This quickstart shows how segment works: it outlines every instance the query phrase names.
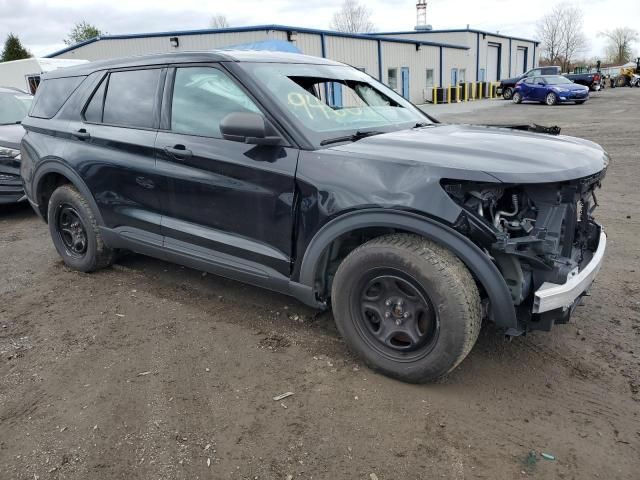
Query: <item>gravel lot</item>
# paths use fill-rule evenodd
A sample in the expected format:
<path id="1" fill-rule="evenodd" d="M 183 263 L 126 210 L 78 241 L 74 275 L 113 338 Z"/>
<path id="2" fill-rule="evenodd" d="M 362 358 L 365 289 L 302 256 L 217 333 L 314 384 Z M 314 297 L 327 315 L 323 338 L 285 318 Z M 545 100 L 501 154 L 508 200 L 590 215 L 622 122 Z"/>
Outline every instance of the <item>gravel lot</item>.
<path id="1" fill-rule="evenodd" d="M 141 256 L 129 255 L 111 269 L 88 275 L 66 270 L 54 250 L 46 227 L 26 206 L 0 209 L 0 479 L 392 479 L 446 478 L 637 479 L 640 466 L 640 124 L 640 89 L 614 89 L 597 93 L 583 106 L 514 105 L 500 100 L 433 108 L 441 120 L 473 123 L 528 122 L 562 126 L 563 132 L 601 142 L 613 158 L 596 213 L 610 237 L 606 263 L 591 294 L 569 324 L 557 326 L 552 333 L 538 332 L 508 341 L 486 324 L 473 351 L 456 371 L 439 384 L 419 386 L 403 384 L 372 373 L 346 350 L 328 313 L 319 314 L 286 297 Z M 271 398 L 286 391 L 295 394 L 278 402 Z M 542 459 L 540 452 L 552 454 L 556 460 Z M 535 459 L 527 459 L 531 450 L 538 452 Z"/>

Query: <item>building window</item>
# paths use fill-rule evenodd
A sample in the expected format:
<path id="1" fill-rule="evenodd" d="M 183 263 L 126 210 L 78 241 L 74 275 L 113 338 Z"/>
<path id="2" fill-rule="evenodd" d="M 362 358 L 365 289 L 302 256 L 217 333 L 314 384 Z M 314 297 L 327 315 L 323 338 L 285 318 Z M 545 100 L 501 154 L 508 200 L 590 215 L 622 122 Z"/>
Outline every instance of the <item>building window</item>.
<path id="1" fill-rule="evenodd" d="M 485 81 L 485 69 L 483 68 L 481 68 L 479 72 L 479 77 L 478 81 L 483 82 Z"/>
<path id="2" fill-rule="evenodd" d="M 398 82 L 397 73 L 397 68 L 392 68 L 388 69 L 388 86 L 395 91 L 397 91 Z"/>
<path id="3" fill-rule="evenodd" d="M 458 83 L 458 69 L 456 68 L 452 68 L 451 71 L 451 86 L 456 86 Z"/>
<path id="4" fill-rule="evenodd" d="M 460 69 L 459 71 L 459 75 L 458 77 L 459 83 L 465 83 L 466 81 L 466 69 Z"/>
<path id="5" fill-rule="evenodd" d="M 426 72 L 426 86 L 429 87 L 433 87 L 434 85 L 434 69 L 427 69 Z"/>

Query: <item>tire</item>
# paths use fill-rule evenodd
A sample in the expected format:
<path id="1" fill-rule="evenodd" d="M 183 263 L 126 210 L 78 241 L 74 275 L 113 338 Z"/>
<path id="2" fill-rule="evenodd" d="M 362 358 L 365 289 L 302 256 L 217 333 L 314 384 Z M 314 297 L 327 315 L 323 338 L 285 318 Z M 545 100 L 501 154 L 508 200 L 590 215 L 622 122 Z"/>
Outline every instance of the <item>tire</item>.
<path id="1" fill-rule="evenodd" d="M 410 383 L 421 383 L 433 381 L 452 371 L 467 355 L 477 340 L 481 325 L 481 308 L 479 292 L 472 276 L 461 260 L 446 249 L 419 236 L 406 234 L 392 234 L 373 239 L 351 252 L 338 268 L 332 285 L 332 303 L 336 326 L 349 347 L 361 357 L 371 368 L 391 377 Z"/>
<path id="2" fill-rule="evenodd" d="M 615 83 L 616 87 L 622 87 L 627 86 L 628 82 L 628 80 L 625 76 L 621 75 L 622 76 L 618 76 L 615 80 Z"/>
<path id="3" fill-rule="evenodd" d="M 553 92 L 549 92 L 545 97 L 545 101 L 546 105 L 550 106 L 554 106 L 558 103 L 558 99 L 557 95 Z"/>
<path id="4" fill-rule="evenodd" d="M 513 95 L 513 103 L 518 104 L 520 104 L 522 101 L 522 94 L 519 92 L 515 92 Z"/>
<path id="5" fill-rule="evenodd" d="M 72 269 L 83 272 L 90 272 L 112 265 L 115 255 L 114 251 L 106 246 L 102 240 L 94 213 L 88 203 L 73 185 L 62 185 L 55 190 L 50 198 L 48 206 L 48 223 L 51 236 L 56 249 L 66 265 Z"/>
<path id="6" fill-rule="evenodd" d="M 503 92 L 503 98 L 506 100 L 510 100 L 513 96 L 514 93 L 512 88 L 510 87 L 506 87 Z"/>

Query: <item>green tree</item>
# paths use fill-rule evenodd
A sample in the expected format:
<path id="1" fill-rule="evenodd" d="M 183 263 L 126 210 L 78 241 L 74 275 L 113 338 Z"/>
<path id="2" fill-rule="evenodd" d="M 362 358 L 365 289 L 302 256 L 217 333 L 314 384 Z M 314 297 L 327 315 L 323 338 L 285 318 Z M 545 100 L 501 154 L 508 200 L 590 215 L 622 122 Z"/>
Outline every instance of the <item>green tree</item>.
<path id="1" fill-rule="evenodd" d="M 63 40 L 66 45 L 74 45 L 76 44 L 104 34 L 104 32 L 100 31 L 97 27 L 83 20 L 83 21 L 76 23 L 66 39 Z"/>
<path id="2" fill-rule="evenodd" d="M 1 60 L 3 62 L 7 61 L 18 60 L 28 58 L 32 56 L 30 52 L 22 45 L 18 37 L 11 33 L 7 36 L 2 53 Z"/>

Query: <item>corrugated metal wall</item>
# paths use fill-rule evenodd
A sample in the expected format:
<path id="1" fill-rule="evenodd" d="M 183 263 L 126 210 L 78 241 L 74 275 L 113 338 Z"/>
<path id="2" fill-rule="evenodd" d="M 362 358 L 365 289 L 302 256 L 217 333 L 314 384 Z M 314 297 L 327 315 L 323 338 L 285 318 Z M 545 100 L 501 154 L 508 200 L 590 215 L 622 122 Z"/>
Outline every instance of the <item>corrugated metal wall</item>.
<path id="1" fill-rule="evenodd" d="M 427 46 L 423 46 L 417 51 L 415 45 L 389 42 L 382 42 L 383 80 L 385 84 L 389 84 L 388 71 L 391 67 L 397 70 L 397 89 L 398 93 L 402 93 L 402 85 L 401 70 L 404 66 L 409 69 L 409 78 L 410 100 L 414 103 L 423 103 L 427 100 L 431 100 L 431 91 L 424 91 L 427 87 L 427 69 L 433 69 L 434 85 L 437 85 L 439 70 L 439 47 Z"/>
<path id="2" fill-rule="evenodd" d="M 377 78 L 378 74 L 378 52 L 376 40 L 370 40 L 353 38 L 329 36 L 327 35 L 325 39 L 326 47 L 326 54 L 327 58 L 348 64 L 364 70 L 371 75 Z"/>
<path id="3" fill-rule="evenodd" d="M 179 42 L 179 48 L 172 47 L 169 40 L 172 35 L 157 37 L 148 37 L 121 39 L 110 39 L 94 42 L 64 53 L 55 58 L 70 58 L 85 59 L 90 61 L 155 53 L 163 53 L 181 51 L 208 50 L 218 48 L 223 48 L 235 45 L 273 39 L 286 40 L 286 32 L 276 31 L 251 31 L 249 32 L 241 32 L 178 36 Z"/>

